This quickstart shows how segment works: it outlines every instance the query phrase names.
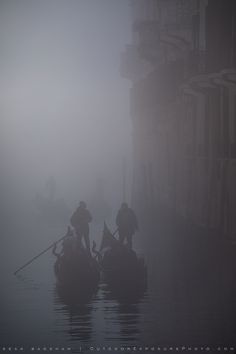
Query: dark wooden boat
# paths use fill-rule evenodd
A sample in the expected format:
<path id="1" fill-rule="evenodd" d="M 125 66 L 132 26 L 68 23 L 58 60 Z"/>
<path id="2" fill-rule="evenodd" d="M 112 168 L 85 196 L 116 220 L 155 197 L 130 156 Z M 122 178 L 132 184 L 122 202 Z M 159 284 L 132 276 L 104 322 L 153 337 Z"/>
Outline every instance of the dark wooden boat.
<path id="1" fill-rule="evenodd" d="M 69 287 L 78 287 L 76 286 L 90 287 L 98 283 L 100 277 L 99 273 L 98 264 L 93 258 L 86 260 L 86 262 L 79 260 L 81 259 L 72 260 L 68 261 L 68 260 L 62 258 L 61 260 L 57 260 L 54 266 L 54 270 L 58 283 L 64 286 Z"/>
<path id="2" fill-rule="evenodd" d="M 58 256 L 54 266 L 54 271 L 57 281 L 57 287 L 64 292 L 80 295 L 84 295 L 93 293 L 97 289 L 100 278 L 100 274 L 99 265 L 97 261 L 93 257 L 88 254 L 87 250 L 82 246 L 78 248 L 71 253 L 67 254 L 57 254 L 54 248 L 54 255 Z"/>
<path id="3" fill-rule="evenodd" d="M 138 256 L 134 250 L 130 249 L 121 243 L 113 236 L 109 230 L 106 225 L 104 225 L 103 238 L 101 249 L 104 245 L 109 247 L 107 250 L 101 254 L 99 263 L 101 267 L 103 276 L 103 280 L 107 283 L 112 290 L 118 293 L 137 294 L 144 293 L 147 287 L 147 268 L 143 257 Z"/>
<path id="4" fill-rule="evenodd" d="M 117 251 L 112 249 L 105 252 L 101 264 L 104 279 L 112 289 L 116 290 L 120 290 L 130 292 L 134 292 L 145 291 L 147 287 L 147 269 L 143 258 L 138 257 L 135 252 L 131 250 L 123 251 Z"/>

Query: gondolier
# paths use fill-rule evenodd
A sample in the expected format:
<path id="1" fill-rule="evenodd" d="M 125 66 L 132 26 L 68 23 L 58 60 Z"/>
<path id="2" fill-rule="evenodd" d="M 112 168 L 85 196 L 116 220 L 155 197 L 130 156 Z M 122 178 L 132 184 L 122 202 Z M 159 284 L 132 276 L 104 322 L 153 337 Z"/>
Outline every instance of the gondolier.
<path id="1" fill-rule="evenodd" d="M 83 237 L 84 239 L 85 245 L 90 255 L 90 249 L 89 228 L 89 224 L 92 220 L 92 217 L 84 201 L 81 201 L 79 206 L 75 212 L 73 214 L 70 220 L 72 226 L 75 228 L 77 236 L 79 242 L 79 246 L 81 243 Z"/>
<path id="2" fill-rule="evenodd" d="M 122 244 L 126 239 L 127 243 L 127 244 L 130 249 L 132 248 L 132 237 L 134 234 L 138 229 L 138 224 L 136 216 L 134 212 L 131 208 L 129 208 L 127 203 L 122 203 L 122 204 L 118 212 L 116 219 L 116 223 L 118 228 L 119 236 L 119 240 Z"/>

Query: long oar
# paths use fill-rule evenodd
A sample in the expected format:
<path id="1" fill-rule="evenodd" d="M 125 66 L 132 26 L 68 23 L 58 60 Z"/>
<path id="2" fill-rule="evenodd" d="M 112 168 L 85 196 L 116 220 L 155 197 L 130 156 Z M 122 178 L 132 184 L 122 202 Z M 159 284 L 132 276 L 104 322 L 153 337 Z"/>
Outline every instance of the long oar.
<path id="1" fill-rule="evenodd" d="M 55 242 L 54 242 L 44 250 L 30 260 L 22 266 L 15 271 L 14 274 L 15 275 L 21 270 L 23 269 L 30 264 L 36 259 L 38 258 L 45 253 L 50 249 L 56 244 L 58 243 L 68 236 L 68 232 L 70 231 L 68 227 L 68 231 L 67 231 L 66 235 L 65 235 Z"/>

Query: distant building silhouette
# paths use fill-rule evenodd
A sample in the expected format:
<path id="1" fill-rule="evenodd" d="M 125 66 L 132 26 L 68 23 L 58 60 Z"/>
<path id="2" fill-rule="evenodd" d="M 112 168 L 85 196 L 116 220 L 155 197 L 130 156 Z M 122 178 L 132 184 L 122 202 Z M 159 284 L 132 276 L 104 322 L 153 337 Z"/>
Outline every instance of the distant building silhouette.
<path id="1" fill-rule="evenodd" d="M 122 56 L 121 73 L 132 81 L 132 86 L 130 98 L 133 129 L 134 158 L 133 203 L 143 213 L 149 210 L 155 210 L 156 205 L 164 204 L 186 219 L 192 220 L 196 224 L 215 229 L 231 238 L 236 236 L 236 224 L 234 213 L 236 206 L 236 189 L 235 185 L 236 173 L 236 64 L 236 2 L 232 0 L 152 0 L 148 1 L 138 0 L 130 0 L 133 19 L 133 30 L 132 43 L 127 46 Z"/>

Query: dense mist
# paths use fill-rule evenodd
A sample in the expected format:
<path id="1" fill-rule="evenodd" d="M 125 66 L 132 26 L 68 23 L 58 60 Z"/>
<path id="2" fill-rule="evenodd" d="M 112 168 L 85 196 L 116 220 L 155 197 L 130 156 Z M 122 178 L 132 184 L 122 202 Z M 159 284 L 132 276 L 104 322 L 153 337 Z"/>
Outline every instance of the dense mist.
<path id="1" fill-rule="evenodd" d="M 34 216 L 40 213 L 35 205 L 35 198 L 50 198 L 50 187 L 54 191 L 53 198 L 61 201 L 68 210 L 59 228 L 67 227 L 67 218 L 82 198 L 87 201 L 89 208 L 92 200 L 100 195 L 110 207 L 110 215 L 116 211 L 123 197 L 122 174 L 122 164 L 126 156 L 126 166 L 130 166 L 131 146 L 131 126 L 129 116 L 129 82 L 120 76 L 120 54 L 129 39 L 130 33 L 130 9 L 127 1 L 90 1 L 86 0 L 54 1 L 37 1 L 24 0 L 20 1 L 0 1 L 0 43 L 2 55 L 0 68 L 1 76 L 1 145 L 2 189 L 4 193 L 1 207 L 14 225 L 33 223 L 36 230 L 46 221 Z M 127 168 L 127 176 L 131 169 Z M 128 188 L 129 176 L 126 180 Z M 54 181 L 52 187 L 49 180 Z"/>
<path id="2" fill-rule="evenodd" d="M 236 259 L 235 255 L 236 235 L 236 12 L 236 0 L 0 0 L 0 169 L 0 276 L 1 280 L 0 305 L 0 351 L 64 351 L 68 345 L 71 353 L 87 353 L 92 351 L 163 352 L 185 351 L 204 352 L 236 352 L 235 328 L 236 308 Z"/>

